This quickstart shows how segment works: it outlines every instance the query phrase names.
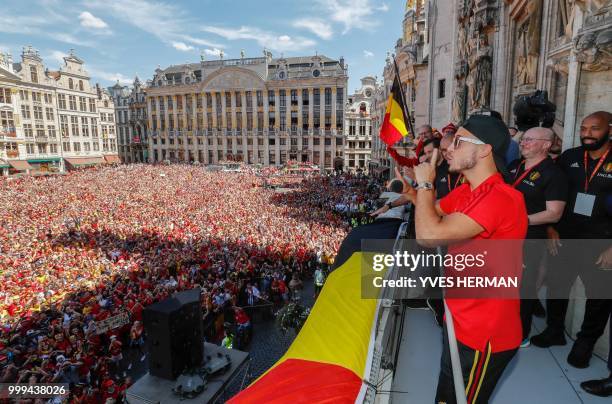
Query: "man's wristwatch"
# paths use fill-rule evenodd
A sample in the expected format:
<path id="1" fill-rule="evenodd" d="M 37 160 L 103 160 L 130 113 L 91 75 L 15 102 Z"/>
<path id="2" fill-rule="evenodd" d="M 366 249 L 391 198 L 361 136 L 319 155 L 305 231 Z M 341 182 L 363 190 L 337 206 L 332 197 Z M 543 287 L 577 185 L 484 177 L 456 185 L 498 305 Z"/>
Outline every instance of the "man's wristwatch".
<path id="1" fill-rule="evenodd" d="M 430 182 L 422 182 L 417 185 L 415 189 L 417 190 L 422 189 L 429 190 L 433 190 L 434 188 L 433 184 Z"/>

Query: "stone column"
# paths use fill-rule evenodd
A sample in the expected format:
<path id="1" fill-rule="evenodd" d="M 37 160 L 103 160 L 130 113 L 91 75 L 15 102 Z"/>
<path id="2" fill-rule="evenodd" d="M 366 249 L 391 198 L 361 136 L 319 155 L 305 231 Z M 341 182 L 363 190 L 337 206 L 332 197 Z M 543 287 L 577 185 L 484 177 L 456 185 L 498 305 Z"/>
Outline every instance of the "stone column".
<path id="1" fill-rule="evenodd" d="M 269 164 L 269 140 L 270 136 L 268 135 L 264 135 L 263 138 L 263 157 L 264 163 L 267 167 Z M 267 118 L 268 117 L 264 114 L 266 117 L 263 121 L 266 122 Z M 264 126 L 266 129 L 263 130 L 267 130 L 267 128 L 265 122 Z M 266 105 L 265 101 L 263 105 Z"/>
<path id="2" fill-rule="evenodd" d="M 293 108 L 291 104 L 291 89 L 285 89 L 286 93 L 285 102 L 286 102 L 285 106 L 286 108 L 285 125 L 290 134 L 291 128 L 291 115 Z"/>
<path id="3" fill-rule="evenodd" d="M 252 97 L 252 101 L 253 121 L 253 130 L 258 129 L 258 124 L 257 120 L 258 114 L 257 99 L 256 92 L 257 94 L 257 89 L 253 89 L 251 96 Z"/>
<path id="4" fill-rule="evenodd" d="M 161 125 L 161 116 L 160 107 L 159 96 L 155 96 L 153 97 L 156 105 L 156 113 L 157 129 L 158 135 L 161 135 L 161 129 L 160 131 Z"/>
<path id="5" fill-rule="evenodd" d="M 201 129 L 204 134 L 207 127 L 207 120 L 208 122 L 207 113 L 207 106 L 206 93 L 201 91 L 200 95 L 202 96 L 203 124 Z M 208 144 L 208 140 L 211 135 L 210 133 L 204 137 L 202 133 L 203 144 L 204 164 L 210 164 L 208 156 L 209 145 Z"/>
<path id="6" fill-rule="evenodd" d="M 192 99 L 192 132 L 193 134 L 197 134 L 198 126 L 199 123 L 197 118 L 198 114 L 198 109 L 197 105 L 198 105 L 197 101 L 200 94 L 196 93 L 192 93 L 191 95 Z"/>
<path id="7" fill-rule="evenodd" d="M 331 115 L 331 127 L 332 129 L 336 129 L 336 109 L 337 91 L 337 87 L 333 86 L 335 87 L 332 87 L 332 93 L 331 108 L 332 106 Z"/>
<path id="8" fill-rule="evenodd" d="M 208 124 L 207 107 L 208 107 L 207 102 L 206 92 L 202 92 L 201 95 L 202 95 L 202 99 L 203 119 L 203 128 L 204 130 L 208 128 Z"/>
<path id="9" fill-rule="evenodd" d="M 313 88 L 309 88 L 311 89 L 308 89 L 309 93 L 309 107 L 308 105 L 309 111 L 309 119 L 308 126 L 309 124 L 309 129 L 313 129 L 314 123 L 314 99 Z"/>
<path id="10" fill-rule="evenodd" d="M 148 112 L 147 117 L 148 127 L 152 129 L 153 127 L 152 112 L 150 108 L 150 102 L 155 100 L 154 99 L 153 97 L 149 97 L 147 100 L 147 108 Z"/>
<path id="11" fill-rule="evenodd" d="M 230 123 L 227 122 L 227 113 L 226 100 L 226 96 L 225 91 L 220 91 L 221 97 L 221 126 L 226 129 L 228 128 Z"/>
<path id="12" fill-rule="evenodd" d="M 164 130 L 166 135 L 168 134 L 169 128 L 169 105 L 168 100 L 166 95 L 161 95 L 164 105 L 164 113 L 165 125 L 166 125 Z M 168 144 L 164 145 L 167 149 L 168 145 Z"/>
<path id="13" fill-rule="evenodd" d="M 230 110 L 231 116 L 231 127 L 234 131 L 237 127 L 237 120 L 236 116 L 237 108 L 237 104 L 236 100 L 235 93 L 234 91 L 230 91 L 231 107 L 231 112 Z"/>
<path id="14" fill-rule="evenodd" d="M 263 117 L 264 115 L 263 124 L 263 129 L 268 129 L 269 127 L 269 109 L 268 100 L 267 89 L 263 89 L 262 91 L 263 101 Z M 267 157 L 266 160 L 267 162 Z"/>
<path id="15" fill-rule="evenodd" d="M 302 96 L 303 96 L 302 92 L 304 89 L 299 88 L 301 89 L 297 89 L 298 99 L 298 118 L 297 122 L 298 130 L 301 130 L 303 126 L 303 100 Z"/>
<path id="16" fill-rule="evenodd" d="M 563 150 L 574 147 L 574 142 L 577 120 L 579 89 L 580 91 L 580 80 L 582 63 L 578 61 L 574 52 L 570 53 L 570 60 L 568 70 L 568 81 L 567 85 L 564 124 L 563 142 L 562 146 Z M 575 6 L 576 13 L 573 26 L 573 33 L 572 38 L 576 38 L 580 29 L 582 28 L 583 20 L 583 11 L 577 6 Z"/>
<path id="17" fill-rule="evenodd" d="M 240 92 L 241 102 L 241 106 L 242 104 L 241 110 L 242 114 L 241 118 L 242 120 L 241 125 L 243 129 L 247 129 L 247 101 L 246 92 L 247 91 L 243 90 Z"/>
<path id="18" fill-rule="evenodd" d="M 275 164 L 277 164 L 277 166 L 280 162 L 280 149 L 281 151 L 280 142 L 280 135 L 275 135 L 277 134 L 274 135 L 275 141 L 275 145 L 274 149 L 275 157 Z"/>
<path id="19" fill-rule="evenodd" d="M 319 99 L 320 103 L 320 109 L 319 113 L 320 117 L 320 128 L 324 129 L 325 125 L 325 89 L 326 88 L 322 87 L 319 89 L 320 95 Z"/>
<path id="20" fill-rule="evenodd" d="M 275 109 L 274 107 L 275 115 L 275 128 L 279 128 L 280 126 L 280 102 L 279 89 L 275 89 L 274 91 L 275 103 Z"/>
<path id="21" fill-rule="evenodd" d="M 246 93 L 244 89 L 240 91 L 241 105 L 241 127 L 242 129 L 240 135 L 242 139 L 243 154 L 243 158 L 248 164 L 248 146 L 247 137 L 246 132 L 247 134 L 247 110 Z"/>
<path id="22" fill-rule="evenodd" d="M 182 98 L 181 104 L 182 112 L 182 116 L 183 132 L 187 131 L 187 126 L 188 128 L 187 121 L 187 100 L 186 95 L 188 94 L 181 94 L 181 100 Z"/>

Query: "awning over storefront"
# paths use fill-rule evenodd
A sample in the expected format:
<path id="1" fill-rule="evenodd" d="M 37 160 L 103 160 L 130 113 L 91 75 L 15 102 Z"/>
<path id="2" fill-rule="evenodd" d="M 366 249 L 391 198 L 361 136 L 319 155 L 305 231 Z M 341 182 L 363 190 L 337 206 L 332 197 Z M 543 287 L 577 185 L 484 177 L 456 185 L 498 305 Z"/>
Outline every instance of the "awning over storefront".
<path id="1" fill-rule="evenodd" d="M 61 161 L 61 158 L 59 157 L 51 157 L 47 158 L 29 159 L 28 158 L 28 163 L 42 163 L 57 162 Z"/>
<path id="2" fill-rule="evenodd" d="M 104 159 L 106 163 L 111 164 L 119 163 L 121 162 L 119 156 L 117 155 L 104 155 Z"/>
<path id="3" fill-rule="evenodd" d="M 102 157 L 85 157 L 83 158 L 65 158 L 65 161 L 71 165 L 71 166 L 76 167 L 91 166 L 101 164 L 105 161 Z"/>
<path id="4" fill-rule="evenodd" d="M 22 171 L 28 170 L 32 170 L 34 168 L 25 160 L 9 160 L 8 162 L 14 169 Z"/>

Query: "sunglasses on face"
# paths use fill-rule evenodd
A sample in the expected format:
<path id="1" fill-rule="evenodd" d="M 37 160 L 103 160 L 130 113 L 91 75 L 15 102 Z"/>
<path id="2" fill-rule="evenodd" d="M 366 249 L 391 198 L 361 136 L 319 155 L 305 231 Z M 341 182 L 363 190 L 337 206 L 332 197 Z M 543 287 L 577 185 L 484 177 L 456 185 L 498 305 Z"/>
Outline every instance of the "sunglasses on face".
<path id="1" fill-rule="evenodd" d="M 455 136 L 454 139 L 453 143 L 454 149 L 457 149 L 462 141 L 478 145 L 484 145 L 485 143 L 477 139 L 470 138 L 461 136 Z"/>

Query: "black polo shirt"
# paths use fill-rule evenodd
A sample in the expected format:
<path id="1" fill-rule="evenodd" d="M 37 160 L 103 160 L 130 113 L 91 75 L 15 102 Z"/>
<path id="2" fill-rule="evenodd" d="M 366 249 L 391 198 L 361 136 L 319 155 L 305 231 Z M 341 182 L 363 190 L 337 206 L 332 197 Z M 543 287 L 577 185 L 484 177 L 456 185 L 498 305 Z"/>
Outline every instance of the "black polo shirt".
<path id="1" fill-rule="evenodd" d="M 567 203 L 563 218 L 557 227 L 564 238 L 612 238 L 612 150 L 608 155 L 590 182 L 586 193 L 595 196 L 591 217 L 575 213 L 574 208 L 578 193 L 585 193 L 585 181 L 586 177 L 584 163 L 585 150 L 582 146 L 570 149 L 562 153 L 556 162 L 565 173 L 569 182 L 569 190 Z M 587 168 L 589 178 L 600 159 L 591 159 L 587 152 Z"/>
<path id="2" fill-rule="evenodd" d="M 516 160 L 509 165 L 508 169 L 510 173 L 511 184 L 522 193 L 524 197 L 528 215 L 534 214 L 546 210 L 546 201 L 566 201 L 568 190 L 567 179 L 563 171 L 555 163 L 549 156 L 546 159 L 530 169 L 528 174 L 523 177 L 519 182 L 514 185 L 517 180 L 525 173 L 525 168 L 523 160 Z M 546 224 L 542 225 L 529 225 L 526 238 L 546 238 Z"/>
<path id="3" fill-rule="evenodd" d="M 441 199 L 447 195 L 458 186 L 464 182 L 460 179 L 461 175 L 460 173 L 449 173 L 449 166 L 446 160 L 442 160 L 444 161 L 437 167 L 436 172 L 435 184 L 436 198 Z"/>

